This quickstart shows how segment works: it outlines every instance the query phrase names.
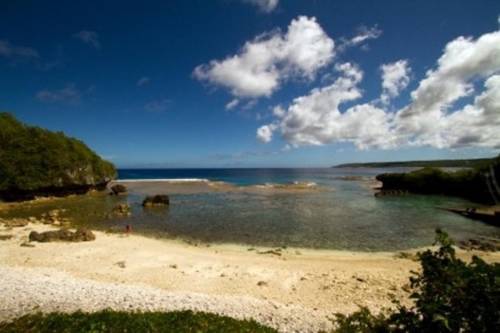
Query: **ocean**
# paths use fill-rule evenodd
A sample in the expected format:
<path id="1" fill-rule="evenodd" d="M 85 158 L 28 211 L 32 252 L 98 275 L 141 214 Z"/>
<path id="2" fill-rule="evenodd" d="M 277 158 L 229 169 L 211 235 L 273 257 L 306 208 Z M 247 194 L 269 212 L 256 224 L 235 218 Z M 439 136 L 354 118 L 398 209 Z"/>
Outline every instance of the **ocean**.
<path id="1" fill-rule="evenodd" d="M 409 171 L 403 168 L 378 169 L 368 168 L 324 168 L 316 169 L 119 169 L 119 181 L 125 181 L 130 190 L 127 196 L 92 195 L 71 197 L 66 199 L 9 211 L 10 216 L 36 216 L 49 209 L 66 209 L 67 214 L 75 224 L 103 230 L 123 231 L 126 225 L 131 226 L 133 232 L 155 237 L 180 239 L 195 243 L 221 243 L 242 244 L 246 246 L 289 247 L 365 251 L 395 251 L 427 246 L 433 243 L 436 228 L 441 228 L 457 240 L 481 236 L 500 237 L 500 228 L 495 227 L 442 210 L 440 207 L 469 207 L 475 205 L 463 199 L 443 196 L 413 195 L 374 197 L 374 176 L 384 172 Z M 171 203 L 168 209 L 143 209 L 141 203 L 145 196 L 152 194 L 169 194 Z M 117 217 L 110 214 L 112 208 L 120 203 L 128 203 L 133 211 L 131 217 Z M 305 190 L 295 190 L 282 184 L 306 184 Z M 173 179 L 184 181 L 176 184 L 167 181 Z"/>
<path id="2" fill-rule="evenodd" d="M 407 195 L 403 196 L 374 198 L 373 179 L 379 173 L 409 171 L 408 168 L 377 169 L 371 168 L 322 168 L 316 169 L 119 169 L 119 179 L 139 180 L 144 179 L 197 179 L 229 183 L 242 188 L 265 184 L 315 183 L 322 191 L 306 193 L 275 193 L 243 191 L 184 193 L 171 193 L 171 207 L 163 213 L 154 214 L 142 212 L 139 204 L 146 191 L 142 189 L 141 193 L 131 193 L 128 200 L 136 209 L 130 223 L 139 230 L 167 237 L 178 237 L 207 242 L 223 242 L 246 244 L 250 246 L 282 246 L 370 251 L 398 250 L 430 245 L 433 241 L 436 227 L 443 229 L 456 239 L 464 239 L 470 237 L 500 235 L 497 228 L 444 211 L 438 207 L 461 207 L 475 205 L 463 199 L 441 196 Z"/>

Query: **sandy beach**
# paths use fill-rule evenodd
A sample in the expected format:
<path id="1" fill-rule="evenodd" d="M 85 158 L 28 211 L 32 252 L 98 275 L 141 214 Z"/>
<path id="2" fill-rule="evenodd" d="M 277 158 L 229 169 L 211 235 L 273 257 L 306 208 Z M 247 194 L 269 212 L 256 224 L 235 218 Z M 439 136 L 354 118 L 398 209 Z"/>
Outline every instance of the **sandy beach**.
<path id="1" fill-rule="evenodd" d="M 0 320 L 6 320 L 34 311 L 90 311 L 108 308 L 118 309 L 157 310 L 189 309 L 219 313 L 238 318 L 252 318 L 285 332 L 314 332 L 330 327 L 329 317 L 336 313 L 349 313 L 363 305 L 375 311 L 391 305 L 391 295 L 405 301 L 408 294 L 401 288 L 407 284 L 410 271 L 418 269 L 418 263 L 409 259 L 400 258 L 397 253 L 368 253 L 326 250 L 250 248 L 237 245 L 219 245 L 187 244 L 181 241 L 148 238 L 138 235 L 125 235 L 96 232 L 96 241 L 73 243 L 60 242 L 44 243 L 31 243 L 34 247 L 19 246 L 28 239 L 29 231 L 52 230 L 52 225 L 30 224 L 24 227 L 8 229 L 2 225 L 0 235 L 12 235 L 11 239 L 0 241 Z M 500 255 L 496 253 L 480 253 L 488 261 L 500 261 Z M 460 257 L 467 258 L 472 254 L 460 251 Z"/>

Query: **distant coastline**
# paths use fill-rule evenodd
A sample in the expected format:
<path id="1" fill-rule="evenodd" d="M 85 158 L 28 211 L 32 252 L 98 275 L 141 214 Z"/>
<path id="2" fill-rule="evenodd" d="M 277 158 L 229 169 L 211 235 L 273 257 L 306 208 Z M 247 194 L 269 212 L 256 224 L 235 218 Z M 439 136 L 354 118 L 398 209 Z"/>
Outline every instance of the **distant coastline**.
<path id="1" fill-rule="evenodd" d="M 333 166 L 333 168 L 379 168 L 402 167 L 430 167 L 451 168 L 455 167 L 462 168 L 472 168 L 479 167 L 492 162 L 494 158 L 480 158 L 478 159 L 462 159 L 430 160 L 401 161 L 381 162 L 350 163 L 341 164 Z"/>

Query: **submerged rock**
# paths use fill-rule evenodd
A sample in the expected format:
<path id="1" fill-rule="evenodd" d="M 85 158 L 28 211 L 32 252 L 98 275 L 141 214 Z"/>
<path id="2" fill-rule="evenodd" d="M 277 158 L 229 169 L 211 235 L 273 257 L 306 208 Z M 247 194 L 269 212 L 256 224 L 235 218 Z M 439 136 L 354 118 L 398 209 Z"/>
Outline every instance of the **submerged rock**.
<path id="1" fill-rule="evenodd" d="M 129 205 L 127 204 L 117 204 L 112 210 L 112 214 L 119 216 L 130 216 L 131 214 L 131 209 Z"/>
<path id="2" fill-rule="evenodd" d="M 126 194 L 127 192 L 127 187 L 124 185 L 120 184 L 116 184 L 112 186 L 110 188 L 112 192 L 111 194 L 118 195 L 122 194 Z"/>
<path id="3" fill-rule="evenodd" d="M 169 201 L 169 196 L 167 195 L 155 195 L 153 196 L 147 196 L 144 200 L 142 204 L 143 207 L 164 206 L 168 206 L 170 202 Z"/>
<path id="4" fill-rule="evenodd" d="M 62 229 L 54 231 L 48 231 L 39 233 L 33 230 L 29 235 L 29 241 L 45 242 L 62 241 L 76 242 L 87 241 L 91 241 L 95 240 L 95 235 L 90 230 L 86 229 L 79 229 L 74 232 L 67 229 Z"/>

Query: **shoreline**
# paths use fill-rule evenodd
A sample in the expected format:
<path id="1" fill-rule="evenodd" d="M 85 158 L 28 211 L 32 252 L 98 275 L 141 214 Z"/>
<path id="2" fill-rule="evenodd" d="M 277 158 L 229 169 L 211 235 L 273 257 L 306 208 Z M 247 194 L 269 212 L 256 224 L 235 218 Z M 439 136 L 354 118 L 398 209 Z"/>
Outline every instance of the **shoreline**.
<path id="1" fill-rule="evenodd" d="M 14 235 L 11 239 L 0 241 L 0 320 L 5 320 L 34 311 L 73 311 L 77 309 L 92 311 L 106 308 L 144 310 L 169 310 L 188 309 L 224 314 L 236 318 L 251 318 L 284 332 L 296 331 L 311 332 L 327 329 L 333 313 L 351 313 L 363 305 L 376 312 L 385 307 L 391 307 L 391 296 L 408 303 L 408 294 L 401 288 L 408 283 L 410 271 L 420 268 L 417 262 L 398 256 L 398 252 L 363 252 L 286 248 L 278 256 L 271 249 L 259 247 L 250 252 L 247 246 L 228 244 L 190 245 L 182 241 L 149 238 L 144 236 L 112 234 L 96 231 L 96 241 L 76 243 L 32 243 L 35 247 L 21 247 L 30 231 L 54 230 L 53 226 L 29 223 L 27 226 L 8 230 L 2 225 L 0 233 Z M 486 261 L 500 262 L 500 254 L 480 252 Z M 468 259 L 474 254 L 459 250 L 459 256 Z M 417 249 L 404 253 L 415 253 Z"/>

